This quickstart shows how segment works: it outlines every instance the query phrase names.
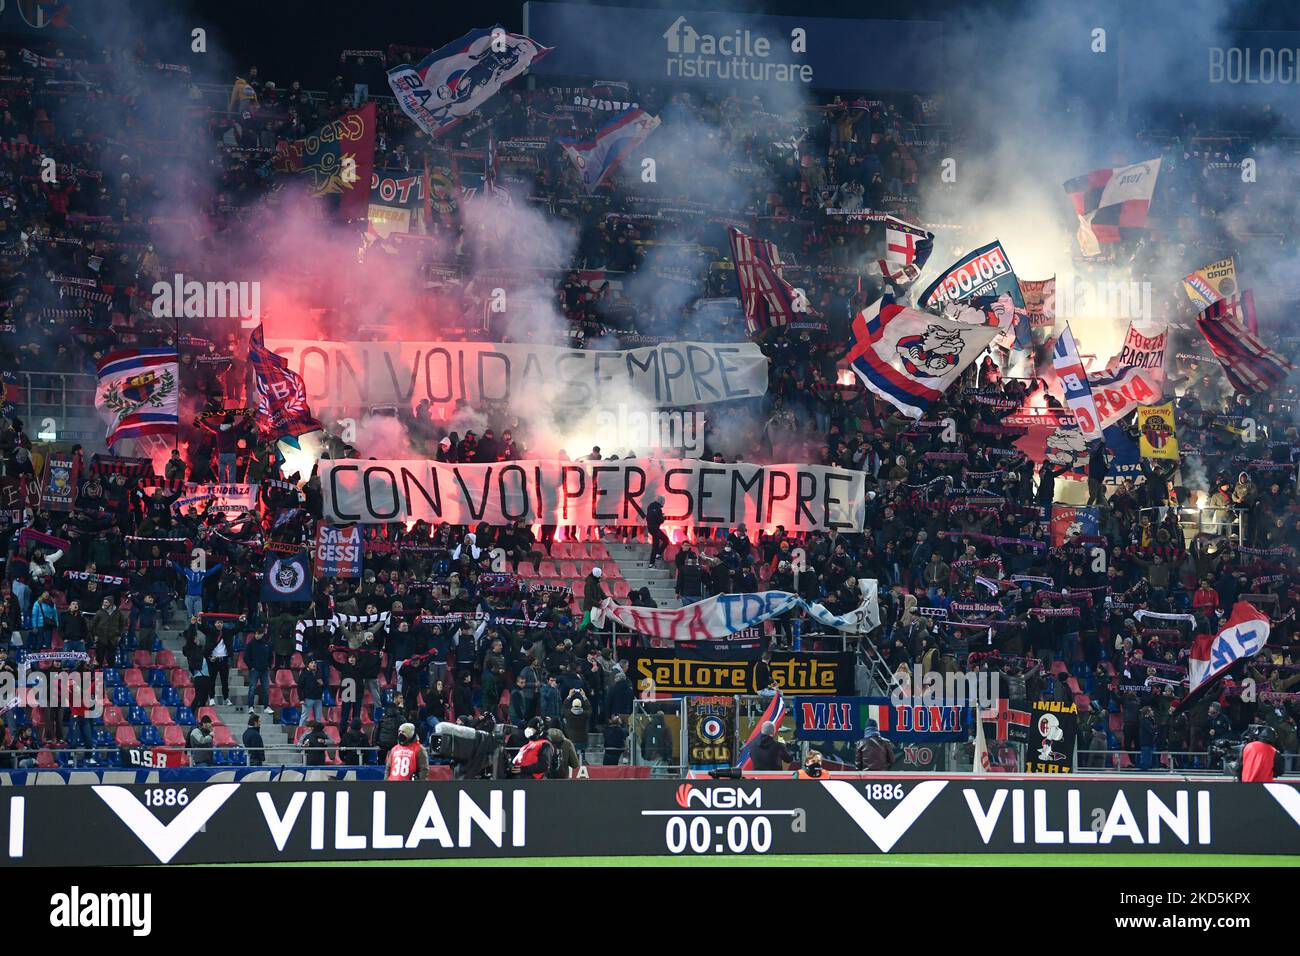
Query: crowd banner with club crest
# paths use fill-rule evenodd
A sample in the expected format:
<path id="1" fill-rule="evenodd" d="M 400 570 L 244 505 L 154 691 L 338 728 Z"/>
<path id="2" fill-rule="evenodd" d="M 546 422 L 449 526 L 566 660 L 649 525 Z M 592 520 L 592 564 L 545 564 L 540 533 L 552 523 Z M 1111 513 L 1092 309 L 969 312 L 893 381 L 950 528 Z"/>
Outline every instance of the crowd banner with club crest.
<path id="1" fill-rule="evenodd" d="M 106 356 L 97 364 L 98 382 L 95 404 L 107 423 L 106 442 L 110 447 L 120 440 L 154 434 L 174 434 L 178 427 L 179 372 L 178 353 L 174 348 L 147 348 L 117 351 Z"/>
<path id="2" fill-rule="evenodd" d="M 1141 457 L 1147 458 L 1172 460 L 1176 462 L 1180 460 L 1176 431 L 1174 407 L 1172 401 L 1160 405 L 1141 407 L 1137 410 L 1139 433 L 1139 447 Z"/>

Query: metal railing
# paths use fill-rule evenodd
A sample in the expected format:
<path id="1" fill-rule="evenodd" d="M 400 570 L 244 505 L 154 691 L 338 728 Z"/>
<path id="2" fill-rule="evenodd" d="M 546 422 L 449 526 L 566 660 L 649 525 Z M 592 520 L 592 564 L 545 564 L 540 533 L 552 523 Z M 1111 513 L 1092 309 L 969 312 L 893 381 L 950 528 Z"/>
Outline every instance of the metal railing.
<path id="1" fill-rule="evenodd" d="M 56 417 L 62 426 L 67 422 L 70 411 L 78 417 L 95 418 L 94 402 L 96 391 L 96 377 L 88 374 L 64 372 L 39 372 L 18 370 L 14 373 L 22 390 L 21 401 L 15 403 L 25 423 L 39 432 L 43 417 Z"/>

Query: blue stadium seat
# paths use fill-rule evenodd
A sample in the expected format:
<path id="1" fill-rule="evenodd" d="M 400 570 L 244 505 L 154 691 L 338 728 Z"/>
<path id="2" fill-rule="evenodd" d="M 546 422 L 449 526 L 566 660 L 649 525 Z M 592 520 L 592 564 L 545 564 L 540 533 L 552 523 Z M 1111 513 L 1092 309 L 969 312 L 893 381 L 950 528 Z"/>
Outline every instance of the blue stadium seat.
<path id="1" fill-rule="evenodd" d="M 115 742 L 113 734 L 106 730 L 98 730 L 95 734 L 95 744 L 96 748 L 112 748 Z"/>
<path id="2" fill-rule="evenodd" d="M 247 755 L 245 750 L 241 747 L 237 747 L 229 749 L 230 763 L 231 766 L 247 766 Z"/>
<path id="3" fill-rule="evenodd" d="M 163 743 L 163 738 L 157 727 L 151 724 L 147 724 L 141 728 L 140 737 L 141 744 L 144 746 L 161 746 Z"/>
<path id="4" fill-rule="evenodd" d="M 242 633 L 235 636 L 232 642 L 233 651 L 237 654 L 243 650 L 244 644 L 244 637 Z"/>
<path id="5" fill-rule="evenodd" d="M 148 725 L 151 723 L 148 711 L 144 708 L 138 705 L 132 704 L 128 709 L 127 718 L 130 723 L 137 725 Z"/>
<path id="6" fill-rule="evenodd" d="M 155 635 L 150 650 L 154 653 L 160 652 L 166 648 L 161 637 Z"/>
<path id="7" fill-rule="evenodd" d="M 161 690 L 170 687 L 167 671 L 160 668 L 154 668 L 149 671 L 148 680 L 149 685 L 157 690 Z"/>
<path id="8" fill-rule="evenodd" d="M 322 701 L 323 707 L 327 709 L 333 707 L 335 704 L 333 693 L 329 689 L 325 689 L 322 694 Z"/>
<path id="9" fill-rule="evenodd" d="M 134 704 L 134 700 L 128 688 L 119 685 L 112 689 L 111 700 L 114 706 L 123 707 L 129 707 Z"/>
<path id="10" fill-rule="evenodd" d="M 170 707 L 178 707 L 182 705 L 180 694 L 175 687 L 169 685 L 162 688 L 162 692 L 159 698 L 161 704 Z"/>
<path id="11" fill-rule="evenodd" d="M 183 706 L 178 706 L 175 710 L 176 723 L 181 726 L 193 727 L 196 723 L 193 712 L 190 708 Z"/>
<path id="12" fill-rule="evenodd" d="M 299 708 L 295 707 L 286 707 L 281 710 L 279 722 L 286 725 L 297 726 L 301 719 L 301 712 Z"/>
<path id="13" fill-rule="evenodd" d="M 138 647 L 137 635 L 133 632 L 128 632 L 122 636 L 118 646 L 118 653 L 120 658 L 123 651 L 130 653 L 134 652 Z"/>
<path id="14" fill-rule="evenodd" d="M 213 760 L 213 764 L 217 766 L 229 766 L 229 755 L 226 749 L 222 748 L 215 748 L 212 754 Z"/>
<path id="15" fill-rule="evenodd" d="M 102 670 L 105 687 L 117 687 L 122 685 L 122 680 L 121 669 L 114 667 L 109 667 Z"/>
<path id="16" fill-rule="evenodd" d="M 53 752 L 58 765 L 63 768 L 71 768 L 75 767 L 75 755 L 73 751 L 68 749 L 60 749 Z"/>

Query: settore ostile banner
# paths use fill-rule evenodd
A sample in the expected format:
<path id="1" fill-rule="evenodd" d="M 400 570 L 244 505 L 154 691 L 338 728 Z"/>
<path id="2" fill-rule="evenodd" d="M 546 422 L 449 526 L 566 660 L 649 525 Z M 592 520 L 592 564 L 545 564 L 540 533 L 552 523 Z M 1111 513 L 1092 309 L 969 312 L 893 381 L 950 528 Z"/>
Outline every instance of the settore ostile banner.
<path id="1" fill-rule="evenodd" d="M 488 401 L 533 407 L 542 396 L 553 407 L 578 409 L 627 400 L 628 391 L 659 407 L 706 404 L 762 396 L 767 391 L 768 361 L 756 344 L 748 342 L 718 343 L 679 342 L 625 350 L 576 350 L 553 346 L 464 342 L 359 342 L 269 339 L 268 348 L 282 356 L 306 384 L 307 399 L 314 409 L 389 404 L 414 405 L 426 400 L 435 406 L 453 404 L 461 398 L 475 405 Z"/>
<path id="2" fill-rule="evenodd" d="M 485 464 L 449 464 L 426 460 L 323 459 L 319 464 L 325 519 L 338 524 L 371 524 L 417 520 L 467 525 L 525 522 L 567 526 L 615 525 L 644 527 L 646 507 L 662 497 L 667 526 L 784 527 L 788 533 L 837 530 L 856 533 L 865 522 L 865 475 L 858 471 L 803 464 L 726 464 L 680 459 L 627 459 L 611 462 L 534 460 Z"/>

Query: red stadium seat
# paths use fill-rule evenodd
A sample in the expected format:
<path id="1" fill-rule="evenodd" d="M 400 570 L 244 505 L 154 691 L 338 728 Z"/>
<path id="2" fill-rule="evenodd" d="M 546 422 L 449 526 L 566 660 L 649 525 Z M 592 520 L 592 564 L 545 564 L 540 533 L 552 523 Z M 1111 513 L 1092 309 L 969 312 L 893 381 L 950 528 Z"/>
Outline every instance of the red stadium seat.
<path id="1" fill-rule="evenodd" d="M 625 580 L 620 580 L 612 583 L 611 592 L 616 599 L 626 599 L 630 595 L 631 589 L 630 585 Z"/>
<path id="2" fill-rule="evenodd" d="M 136 650 L 132 655 L 133 666 L 142 670 L 152 668 L 154 665 L 153 655 L 151 651 L 145 650 Z"/>
<path id="3" fill-rule="evenodd" d="M 544 579 L 556 577 L 558 574 L 555 561 L 543 560 L 540 565 L 539 576 Z"/>
<path id="4" fill-rule="evenodd" d="M 123 675 L 123 684 L 129 688 L 139 688 L 148 684 L 140 669 L 134 667 L 126 670 Z"/>
<path id="5" fill-rule="evenodd" d="M 550 553 L 551 559 L 561 560 L 573 557 L 573 552 L 572 545 L 567 542 L 557 542 L 554 543 Z"/>
<path id="6" fill-rule="evenodd" d="M 157 705 L 158 701 L 155 689 L 151 686 L 144 686 L 136 690 L 135 695 L 136 702 L 139 706 L 146 707 L 151 707 Z"/>
<path id="7" fill-rule="evenodd" d="M 581 577 L 575 563 L 568 561 L 560 563 L 558 570 L 559 576 L 569 579 Z"/>
<path id="8" fill-rule="evenodd" d="M 105 705 L 103 711 L 103 721 L 106 727 L 113 728 L 125 722 L 125 717 L 120 707 L 113 705 Z M 34 716 L 38 711 L 33 711 Z"/>
<path id="9" fill-rule="evenodd" d="M 521 577 L 528 578 L 535 578 L 539 576 L 539 571 L 534 570 L 533 566 L 529 561 L 525 560 L 520 563 L 518 572 Z"/>
<path id="10" fill-rule="evenodd" d="M 210 706 L 201 706 L 197 713 L 196 718 L 200 723 L 204 716 L 210 717 L 216 726 L 220 721 L 214 707 Z"/>
<path id="11" fill-rule="evenodd" d="M 162 706 L 153 706 L 150 710 L 150 717 L 151 723 L 158 727 L 163 727 L 176 723 L 169 708 Z"/>
<path id="12" fill-rule="evenodd" d="M 274 709 L 279 710 L 287 706 L 286 699 L 285 689 L 277 685 L 273 685 L 269 688 L 268 697 L 268 705 Z"/>
<path id="13" fill-rule="evenodd" d="M 169 747 L 175 747 L 184 748 L 187 743 L 184 730 L 178 725 L 172 724 L 162 727 L 163 739 L 165 745 Z"/>
<path id="14" fill-rule="evenodd" d="M 139 741 L 134 727 L 129 724 L 122 724 L 116 728 L 114 737 L 117 744 L 121 746 L 132 747 L 139 747 Z"/>
<path id="15" fill-rule="evenodd" d="M 231 747 L 238 746 L 240 742 L 236 741 L 229 728 L 224 725 L 216 725 L 213 729 L 213 742 L 216 747 Z"/>
<path id="16" fill-rule="evenodd" d="M 191 708 L 193 704 L 196 692 L 192 685 L 180 689 L 180 698 L 184 707 Z"/>
<path id="17" fill-rule="evenodd" d="M 296 687 L 296 681 L 291 670 L 283 668 L 275 672 L 275 676 L 273 682 L 275 686 L 286 689 Z"/>
<path id="18" fill-rule="evenodd" d="M 50 750 L 42 749 L 37 753 L 36 765 L 38 769 L 51 769 L 57 767 L 57 762 L 53 754 Z"/>
<path id="19" fill-rule="evenodd" d="M 594 559 L 603 561 L 610 559 L 610 555 L 604 543 L 602 542 L 593 542 L 589 547 L 590 556 Z"/>
<path id="20" fill-rule="evenodd" d="M 295 672 L 305 668 L 305 661 L 301 652 L 296 651 L 291 655 L 290 662 L 290 668 Z"/>
<path id="21" fill-rule="evenodd" d="M 189 673 L 185 668 L 177 667 L 170 670 L 169 679 L 173 687 L 178 689 L 185 688 L 192 688 L 193 684 Z"/>
<path id="22" fill-rule="evenodd" d="M 170 650 L 163 649 L 155 655 L 156 666 L 162 668 L 173 668 L 177 666 L 175 656 Z"/>

